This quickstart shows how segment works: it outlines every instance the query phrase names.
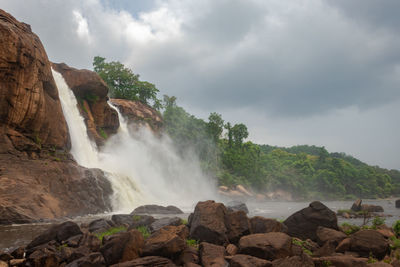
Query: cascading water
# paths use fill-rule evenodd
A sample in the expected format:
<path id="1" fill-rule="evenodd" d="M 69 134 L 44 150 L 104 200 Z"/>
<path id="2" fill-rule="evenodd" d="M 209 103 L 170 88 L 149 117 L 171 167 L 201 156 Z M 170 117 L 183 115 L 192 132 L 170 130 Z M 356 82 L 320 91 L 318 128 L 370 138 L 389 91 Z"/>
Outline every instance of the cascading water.
<path id="1" fill-rule="evenodd" d="M 70 132 L 72 146 L 71 153 L 79 164 L 86 167 L 99 168 L 106 172 L 114 190 L 113 203 L 114 211 L 130 212 L 136 206 L 146 204 L 176 205 L 184 209 L 190 209 L 197 201 L 216 198 L 216 186 L 201 171 L 198 159 L 193 155 L 186 155 L 183 159 L 176 151 L 171 140 L 166 136 L 157 137 L 148 129 L 143 127 L 138 130 L 129 130 L 129 126 L 115 106 L 108 104 L 118 112 L 120 127 L 118 133 L 111 137 L 99 152 L 95 146 L 90 140 L 87 134 L 86 127 L 77 107 L 77 103 L 72 91 L 68 87 L 61 74 L 53 71 L 54 76 L 59 92 L 63 110 Z"/>

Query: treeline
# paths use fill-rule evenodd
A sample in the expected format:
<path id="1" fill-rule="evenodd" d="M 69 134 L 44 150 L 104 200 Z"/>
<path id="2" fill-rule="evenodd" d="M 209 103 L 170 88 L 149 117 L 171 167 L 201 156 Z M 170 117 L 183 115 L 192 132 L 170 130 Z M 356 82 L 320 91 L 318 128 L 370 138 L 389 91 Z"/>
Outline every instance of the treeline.
<path id="1" fill-rule="evenodd" d="M 139 76 L 134 74 L 118 62 L 106 63 L 104 58 L 96 57 L 94 63 L 95 69 L 109 85 L 114 97 L 139 100 L 147 104 L 151 101 L 154 107 L 163 112 L 165 131 L 172 139 L 183 155 L 189 151 L 196 153 L 199 158 L 204 171 L 217 179 L 219 184 L 231 187 L 241 184 L 260 192 L 266 192 L 280 189 L 291 192 L 297 198 L 343 199 L 366 198 L 381 198 L 400 194 L 400 172 L 396 170 L 390 170 L 368 165 L 351 156 L 341 153 L 330 153 L 323 147 L 304 145 L 287 148 L 255 144 L 249 141 L 245 141 L 249 134 L 246 126 L 242 123 L 233 125 L 223 120 L 220 114 L 211 113 L 207 121 L 193 116 L 177 105 L 175 97 L 164 96 L 163 102 L 155 97 L 158 90 L 154 85 L 146 82 L 148 86 L 138 86 Z M 131 77 L 133 82 L 128 87 L 120 85 L 121 77 Z M 117 79 L 118 70 L 123 70 L 123 75 Z"/>

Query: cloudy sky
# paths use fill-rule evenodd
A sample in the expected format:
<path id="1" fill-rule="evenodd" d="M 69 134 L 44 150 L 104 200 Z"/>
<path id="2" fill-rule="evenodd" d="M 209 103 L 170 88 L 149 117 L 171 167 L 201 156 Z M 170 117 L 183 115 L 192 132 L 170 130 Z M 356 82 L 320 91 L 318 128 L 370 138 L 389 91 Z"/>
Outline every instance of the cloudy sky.
<path id="1" fill-rule="evenodd" d="M 91 68 L 93 56 L 100 55 L 110 60 L 118 60 L 130 67 L 145 80 L 155 83 L 162 93 L 176 96 L 179 104 L 189 112 L 206 119 L 209 113 L 215 111 L 221 114 L 225 120 L 235 123 L 242 122 L 248 126 L 251 140 L 258 143 L 288 146 L 299 144 L 323 145 L 331 152 L 338 151 L 345 152 L 373 165 L 400 169 L 400 15 L 400 0 L 220 0 L 37 0 L 0 0 L 0 7 L 31 26 L 41 39 L 51 61 L 64 62 L 77 68 Z"/>

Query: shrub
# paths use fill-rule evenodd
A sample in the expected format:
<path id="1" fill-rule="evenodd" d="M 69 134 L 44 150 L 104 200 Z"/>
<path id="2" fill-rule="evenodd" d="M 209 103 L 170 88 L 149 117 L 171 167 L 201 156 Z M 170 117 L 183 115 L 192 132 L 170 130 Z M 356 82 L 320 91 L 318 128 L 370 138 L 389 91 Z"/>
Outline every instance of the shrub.
<path id="1" fill-rule="evenodd" d="M 342 223 L 341 226 L 342 231 L 346 234 L 349 235 L 354 233 L 360 230 L 360 227 L 359 226 L 347 223 Z"/>
<path id="2" fill-rule="evenodd" d="M 372 222 L 372 229 L 376 229 L 378 226 L 386 224 L 385 223 L 385 219 L 377 216 L 375 217 L 374 218 Z"/>
<path id="3" fill-rule="evenodd" d="M 140 226 L 136 228 L 139 232 L 141 232 L 145 240 L 146 239 L 151 235 L 151 234 L 147 226 Z"/>
<path id="4" fill-rule="evenodd" d="M 198 241 L 193 239 L 187 239 L 186 242 L 187 245 L 193 247 L 197 248 L 198 246 Z"/>
<path id="5" fill-rule="evenodd" d="M 400 220 L 397 220 L 393 225 L 393 229 L 397 237 L 398 236 L 400 235 Z"/>

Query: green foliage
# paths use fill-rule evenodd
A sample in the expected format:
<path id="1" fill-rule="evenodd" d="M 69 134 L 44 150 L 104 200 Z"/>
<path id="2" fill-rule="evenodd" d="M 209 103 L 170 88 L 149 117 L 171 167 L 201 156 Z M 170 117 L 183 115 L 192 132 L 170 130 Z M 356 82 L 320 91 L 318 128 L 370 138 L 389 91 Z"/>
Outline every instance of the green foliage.
<path id="1" fill-rule="evenodd" d="M 378 262 L 378 260 L 373 256 L 372 252 L 370 252 L 369 257 L 367 263 L 370 263 L 368 264 Z"/>
<path id="2" fill-rule="evenodd" d="M 139 232 L 143 235 L 144 239 L 147 239 L 151 234 L 147 226 L 140 226 L 136 228 Z"/>
<path id="3" fill-rule="evenodd" d="M 99 128 L 98 132 L 100 136 L 104 139 L 107 139 L 108 137 L 107 133 L 105 132 L 103 128 Z"/>
<path id="4" fill-rule="evenodd" d="M 149 104 L 153 101 L 153 107 L 157 109 L 161 109 L 161 101 L 157 98 L 157 94 L 159 91 L 154 84 L 146 81 L 139 81 L 139 74 L 134 74 L 132 70 L 126 67 L 118 61 L 106 62 L 104 57 L 95 56 L 93 61 L 94 71 L 98 73 L 101 78 L 106 82 L 110 90 L 111 97 L 133 100 L 138 100 L 145 104 Z"/>
<path id="5" fill-rule="evenodd" d="M 395 234 L 397 237 L 400 236 L 400 220 L 397 220 L 393 225 L 393 229 Z"/>
<path id="6" fill-rule="evenodd" d="M 307 241 L 304 241 L 296 238 L 292 238 L 292 244 L 293 244 L 297 245 L 301 247 L 304 253 L 309 254 L 307 255 L 312 256 L 313 253 L 307 248 L 310 247 L 310 246 Z"/>
<path id="7" fill-rule="evenodd" d="M 350 235 L 360 230 L 360 227 L 356 225 L 347 223 L 343 223 L 342 222 L 341 227 L 342 230 L 345 234 Z"/>
<path id="8" fill-rule="evenodd" d="M 187 246 L 198 248 L 198 244 L 199 244 L 197 240 L 191 239 L 187 239 L 186 242 Z"/>
<path id="9" fill-rule="evenodd" d="M 181 219 L 181 224 L 186 225 L 188 224 L 188 220 L 186 219 Z"/>
<path id="10" fill-rule="evenodd" d="M 376 218 L 375 216 L 372 222 L 372 229 L 377 229 L 378 226 L 386 224 L 385 223 L 385 219 L 381 217 L 376 216 Z"/>
<path id="11" fill-rule="evenodd" d="M 328 260 L 323 260 L 322 262 L 322 266 L 325 267 L 327 267 L 332 266 L 332 262 Z"/>
<path id="12" fill-rule="evenodd" d="M 137 222 L 137 221 L 141 220 L 142 217 L 139 215 L 133 215 L 132 219 L 133 217 L 133 221 Z"/>
<path id="13" fill-rule="evenodd" d="M 111 228 L 104 232 L 95 234 L 95 235 L 101 242 L 105 235 L 106 236 L 107 236 L 122 232 L 127 230 L 127 228 L 123 226 L 119 226 L 121 227 L 115 227 Z"/>
<path id="14" fill-rule="evenodd" d="M 93 104 L 97 102 L 99 100 L 99 96 L 97 95 L 95 95 L 90 92 L 89 92 L 84 95 L 84 99 L 88 101 L 88 102 Z"/>
<path id="15" fill-rule="evenodd" d="M 390 246 L 391 250 L 394 250 L 400 248 L 400 239 L 396 238 L 397 237 L 393 237 L 391 238 L 390 239 Z"/>

